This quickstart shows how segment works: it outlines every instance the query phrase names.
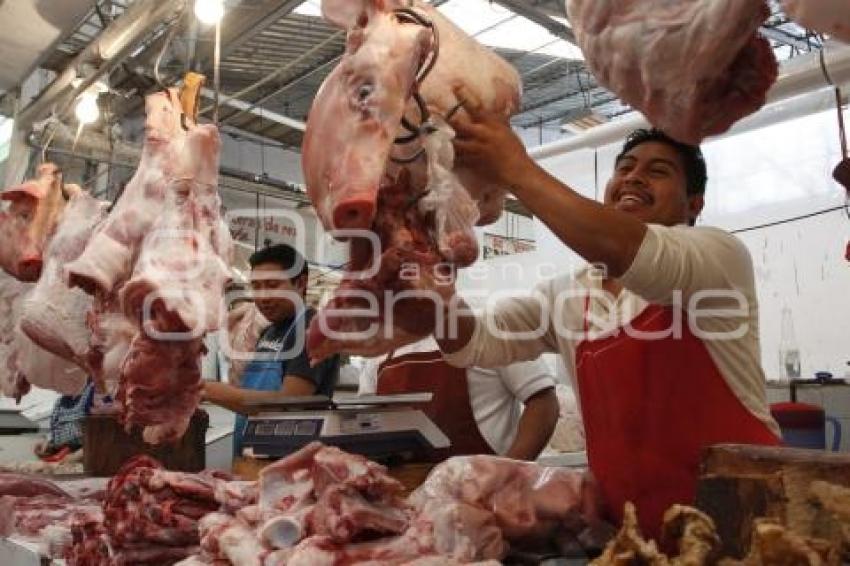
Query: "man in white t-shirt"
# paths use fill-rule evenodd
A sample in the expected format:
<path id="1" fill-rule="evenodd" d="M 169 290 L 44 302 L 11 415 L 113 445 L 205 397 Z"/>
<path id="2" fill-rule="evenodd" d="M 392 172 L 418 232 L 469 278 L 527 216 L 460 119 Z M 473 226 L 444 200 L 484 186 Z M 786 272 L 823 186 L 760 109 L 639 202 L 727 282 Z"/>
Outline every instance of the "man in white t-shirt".
<path id="1" fill-rule="evenodd" d="M 425 392 L 434 393 L 433 402 L 421 408 L 452 441 L 452 448 L 438 456 L 440 460 L 450 455 L 492 453 L 516 459 L 534 460 L 547 444 L 555 428 L 559 414 L 559 407 L 554 387 L 555 383 L 552 373 L 541 359 L 517 363 L 494 369 L 472 368 L 459 370 L 445 363 L 434 339 L 430 337 L 399 349 L 389 355 L 368 359 L 359 380 L 359 394 Z M 459 388 L 459 383 L 465 383 L 465 387 Z"/>
<path id="2" fill-rule="evenodd" d="M 601 203 L 584 197 L 553 177 L 532 160 L 506 120 L 481 113 L 475 101 L 466 96 L 468 111 L 455 121 L 457 161 L 512 192 L 568 246 L 595 267 L 541 283 L 530 296 L 504 300 L 477 317 L 449 307 L 444 314 L 458 324 L 453 334 L 435 327 L 438 342 L 449 363 L 459 367 L 496 367 L 536 358 L 544 352 L 560 352 L 574 380 L 585 428 L 588 457 L 611 519 L 620 522 L 625 502 L 635 502 L 643 532 L 657 537 L 663 514 L 674 503 L 693 503 L 702 448 L 718 443 L 779 444 L 778 427 L 769 414 L 759 348 L 758 307 L 751 256 L 737 237 L 718 229 L 693 226 L 703 207 L 707 173 L 700 148 L 676 142 L 657 130 L 638 130 L 627 139 Z"/>

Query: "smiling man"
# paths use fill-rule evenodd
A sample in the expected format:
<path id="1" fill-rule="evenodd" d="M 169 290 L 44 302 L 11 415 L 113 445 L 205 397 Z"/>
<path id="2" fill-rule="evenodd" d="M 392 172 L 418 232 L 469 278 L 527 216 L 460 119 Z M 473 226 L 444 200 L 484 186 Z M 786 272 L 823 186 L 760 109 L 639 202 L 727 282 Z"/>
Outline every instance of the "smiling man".
<path id="1" fill-rule="evenodd" d="M 778 444 L 778 428 L 768 412 L 763 371 L 759 363 L 758 310 L 751 256 L 740 241 L 720 229 L 693 226 L 702 209 L 707 176 L 700 148 L 680 144 L 657 130 L 639 130 L 630 135 L 618 157 L 602 203 L 585 198 L 535 164 L 504 118 L 481 115 L 471 103 L 467 115 L 455 120 L 457 159 L 498 185 L 507 187 L 568 246 L 593 265 L 577 274 L 542 282 L 533 295 L 502 300 L 482 316 L 461 315 L 455 333 L 434 330 L 447 362 L 460 367 L 496 367 L 535 358 L 545 351 L 561 353 L 572 377 L 584 420 L 589 460 L 611 519 L 620 522 L 625 502 L 636 503 L 643 532 L 657 537 L 664 510 L 675 503 L 693 503 L 701 449 L 716 443 Z"/>
<path id="2" fill-rule="evenodd" d="M 241 442 L 246 422 L 245 415 L 253 412 L 249 404 L 282 395 L 291 396 L 332 395 L 338 376 L 339 356 L 330 357 L 312 368 L 309 362 L 305 345 L 306 328 L 316 311 L 304 303 L 308 279 L 308 265 L 301 255 L 293 248 L 283 243 L 258 250 L 250 257 L 252 297 L 258 309 L 271 324 L 261 334 L 257 343 L 254 358 L 245 368 L 239 386 L 207 381 L 204 385 L 204 400 L 237 412 L 234 434 L 234 455 L 241 454 Z"/>

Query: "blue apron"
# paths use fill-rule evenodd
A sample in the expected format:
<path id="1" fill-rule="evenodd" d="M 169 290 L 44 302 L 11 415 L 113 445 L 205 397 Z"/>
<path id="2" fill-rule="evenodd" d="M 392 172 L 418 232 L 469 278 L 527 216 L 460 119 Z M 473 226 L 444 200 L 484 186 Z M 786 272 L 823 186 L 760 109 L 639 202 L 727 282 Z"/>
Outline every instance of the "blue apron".
<path id="1" fill-rule="evenodd" d="M 240 388 L 258 391 L 280 391 L 282 380 L 286 373 L 287 361 L 278 359 L 279 351 L 272 360 L 253 360 L 246 366 L 242 376 Z M 247 417 L 237 413 L 235 423 L 233 437 L 233 457 L 241 456 L 242 448 L 242 440 L 247 424 Z M 281 350 L 286 351 L 286 341 L 295 327 L 307 311 L 305 309 L 295 317 L 281 340 Z M 258 343 L 264 338 L 261 334 Z"/>

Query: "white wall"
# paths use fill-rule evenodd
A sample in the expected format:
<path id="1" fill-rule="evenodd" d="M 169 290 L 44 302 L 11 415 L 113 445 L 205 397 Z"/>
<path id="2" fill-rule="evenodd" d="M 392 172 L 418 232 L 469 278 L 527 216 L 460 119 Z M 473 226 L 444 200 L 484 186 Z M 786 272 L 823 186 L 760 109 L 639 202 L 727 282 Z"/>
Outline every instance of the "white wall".
<path id="1" fill-rule="evenodd" d="M 330 238 L 324 230 L 314 211 L 311 207 L 298 208 L 294 201 L 227 188 L 226 181 L 220 189 L 227 220 L 236 241 L 241 244 L 238 249 L 246 252 L 239 256 L 244 261 L 256 247 L 262 248 L 267 239 L 272 243 L 287 243 L 300 250 L 308 261 L 325 266 L 339 266 L 347 260 L 347 246 Z M 245 269 L 244 264 L 237 267 Z"/>
<path id="2" fill-rule="evenodd" d="M 270 178 L 300 185 L 305 184 L 301 166 L 301 154 L 297 152 L 283 149 L 274 143 L 267 145 L 244 137 L 236 138 L 230 134 L 225 133 L 222 137 L 221 166 L 225 168 L 231 168 L 260 175 L 264 173 Z"/>

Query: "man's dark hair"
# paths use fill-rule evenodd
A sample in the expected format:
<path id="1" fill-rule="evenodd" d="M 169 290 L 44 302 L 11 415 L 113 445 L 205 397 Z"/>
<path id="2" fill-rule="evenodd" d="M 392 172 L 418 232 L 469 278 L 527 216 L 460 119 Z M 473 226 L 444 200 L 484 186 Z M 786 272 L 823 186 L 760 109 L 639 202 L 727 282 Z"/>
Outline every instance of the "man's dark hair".
<path id="1" fill-rule="evenodd" d="M 627 153 L 639 145 L 648 142 L 658 142 L 666 144 L 675 149 L 681 158 L 684 168 L 687 184 L 686 190 L 688 195 L 704 195 L 707 181 L 707 171 L 705 161 L 700 147 L 686 144 L 677 141 L 667 135 L 659 129 L 654 128 L 650 129 L 637 129 L 627 137 L 621 152 L 616 158 L 616 162 L 620 161 Z"/>
<path id="2" fill-rule="evenodd" d="M 281 266 L 282 270 L 288 271 L 300 267 L 300 271 L 290 280 L 294 280 L 308 276 L 309 269 L 307 263 L 299 252 L 292 247 L 286 244 L 276 244 L 261 249 L 253 253 L 249 259 L 249 264 L 253 268 L 260 264 L 267 263 L 275 263 Z"/>

